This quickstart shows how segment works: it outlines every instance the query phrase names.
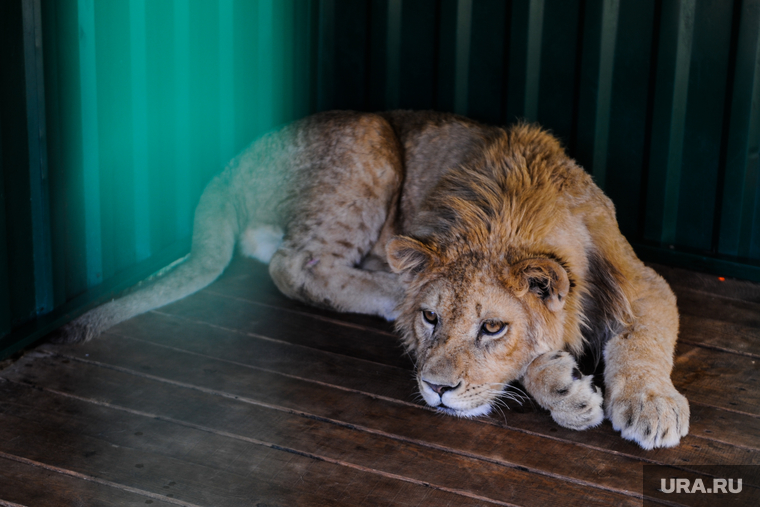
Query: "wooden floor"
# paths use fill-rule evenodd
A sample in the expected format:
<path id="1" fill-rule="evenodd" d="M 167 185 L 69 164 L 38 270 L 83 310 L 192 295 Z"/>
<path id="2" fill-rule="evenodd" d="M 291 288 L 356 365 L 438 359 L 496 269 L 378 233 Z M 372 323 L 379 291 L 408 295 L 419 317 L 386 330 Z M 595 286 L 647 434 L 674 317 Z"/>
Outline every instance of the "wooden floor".
<path id="1" fill-rule="evenodd" d="M 674 449 L 645 451 L 619 437 L 607 421 L 597 429 L 581 432 L 563 429 L 529 402 L 473 420 L 458 420 L 423 407 L 416 393 L 411 360 L 403 354 L 389 324 L 374 318 L 337 314 L 304 307 L 279 295 L 261 264 L 238 258 L 220 281 L 190 298 L 119 325 L 106 335 L 83 346 L 42 346 L 0 372 L 0 506 L 244 506 L 402 505 L 419 506 L 529 505 L 534 506 L 642 505 L 642 464 L 663 463 L 685 471 L 699 464 L 760 464 L 760 286 L 659 267 L 677 293 L 682 314 L 682 329 L 673 380 L 691 402 L 691 433 Z"/>

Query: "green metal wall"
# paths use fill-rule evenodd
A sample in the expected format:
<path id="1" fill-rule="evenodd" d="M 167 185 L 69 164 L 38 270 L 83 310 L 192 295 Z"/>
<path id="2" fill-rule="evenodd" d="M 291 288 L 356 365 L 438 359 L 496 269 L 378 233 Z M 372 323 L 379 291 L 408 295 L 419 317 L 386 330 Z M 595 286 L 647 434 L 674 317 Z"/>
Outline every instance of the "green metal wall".
<path id="1" fill-rule="evenodd" d="M 15 68 L 15 76 L 3 74 L 3 98 L 0 124 L 3 171 L 0 240 L 4 242 L 0 266 L 0 359 L 82 312 L 85 307 L 111 296 L 188 252 L 194 207 L 206 182 L 249 142 L 272 127 L 311 113 L 311 3 L 291 0 L 11 0 L 2 2 L 0 17 L 11 30 L 3 35 L 3 68 Z"/>
<path id="2" fill-rule="evenodd" d="M 760 0 L 11 0 L 1 6 L 4 29 L 3 86 L 0 151 L 4 176 L 0 185 L 0 329 L 0 356 L 28 343 L 89 305 L 186 253 L 193 207 L 205 183 L 234 154 L 265 129 L 318 110 L 345 108 L 371 111 L 398 108 L 451 110 L 489 123 L 504 124 L 523 118 L 551 129 L 615 202 L 621 228 L 643 258 L 760 281 Z"/>
<path id="3" fill-rule="evenodd" d="M 504 124 L 520 119 L 538 122 L 552 130 L 615 202 L 621 229 L 644 258 L 760 281 L 760 192 L 758 152 L 760 137 L 760 3 L 756 0 L 402 0 L 368 1 L 331 0 L 320 2 L 320 70 L 317 83 L 319 108 L 341 107 L 370 110 L 393 108 L 433 108 L 461 113 L 486 122 Z"/>

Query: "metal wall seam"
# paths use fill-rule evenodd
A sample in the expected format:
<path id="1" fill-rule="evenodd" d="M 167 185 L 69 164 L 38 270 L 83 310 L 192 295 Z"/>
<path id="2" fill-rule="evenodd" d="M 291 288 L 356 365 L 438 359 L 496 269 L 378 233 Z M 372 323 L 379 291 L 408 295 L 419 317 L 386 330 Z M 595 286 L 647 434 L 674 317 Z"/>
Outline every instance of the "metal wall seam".
<path id="1" fill-rule="evenodd" d="M 90 288 L 102 282 L 102 262 L 100 188 L 100 166 L 97 103 L 97 87 L 94 0 L 77 0 L 79 38 L 79 68 L 81 109 L 83 192 L 84 200 L 85 255 L 87 287 Z"/>
<path id="2" fill-rule="evenodd" d="M 457 4 L 456 25 L 456 41 L 455 52 L 454 113 L 465 115 L 468 113 L 468 101 L 470 70 L 469 65 L 470 61 L 470 57 L 472 14 L 472 0 L 458 0 Z"/>
<path id="3" fill-rule="evenodd" d="M 760 163 L 758 152 L 760 148 L 760 0 L 743 1 L 737 48 L 736 65 L 732 94 L 728 147 L 721 215 L 719 249 L 719 253 L 750 257 L 753 235 L 760 235 L 753 226 L 755 211 L 757 206 Z"/>
<path id="4" fill-rule="evenodd" d="M 174 0 L 174 57 L 176 68 L 176 120 L 175 155 L 176 159 L 174 180 L 176 200 L 175 209 L 175 217 L 176 237 L 182 238 L 191 235 L 192 213 L 194 205 L 191 194 L 190 169 L 192 165 L 190 143 L 191 145 L 190 116 L 191 109 L 190 90 L 190 15 L 189 0 Z"/>
<path id="5" fill-rule="evenodd" d="M 335 28 L 335 0 L 319 0 L 319 10 L 318 57 L 317 71 L 318 77 L 316 85 L 317 91 L 317 111 L 329 109 L 331 103 L 335 101 L 334 92 L 334 67 L 333 63 L 335 50 L 334 38 Z"/>
<path id="6" fill-rule="evenodd" d="M 604 0 L 602 7 L 602 22 L 600 38 L 599 60 L 599 67 L 597 80 L 598 86 L 595 116 L 592 169 L 595 182 L 604 190 L 606 183 L 606 173 L 612 98 L 612 88 L 615 58 L 615 52 L 620 0 Z"/>
<path id="7" fill-rule="evenodd" d="M 257 86 L 259 97 L 266 97 L 266 100 L 259 100 L 257 113 L 258 119 L 256 135 L 261 135 L 264 131 L 273 127 L 277 117 L 276 111 L 281 106 L 282 90 L 276 88 L 274 81 L 277 76 L 275 71 L 276 63 L 275 53 L 279 53 L 280 49 L 275 38 L 275 33 L 274 29 L 275 21 L 274 2 L 282 0 L 258 0 L 258 7 L 257 54 L 256 63 L 259 71 L 257 77 Z"/>
<path id="8" fill-rule="evenodd" d="M 10 289 L 9 284 L 8 269 L 6 215 L 5 187 L 4 180 L 1 176 L 4 171 L 2 153 L 2 125 L 0 122 L 0 337 L 6 335 L 11 329 Z"/>
<path id="9" fill-rule="evenodd" d="M 534 122 L 538 120 L 538 107 L 540 86 L 541 56 L 543 28 L 544 8 L 544 0 L 530 0 L 528 22 L 528 32 L 526 52 L 525 84 L 524 95 L 524 105 L 523 114 L 525 119 Z"/>
<path id="10" fill-rule="evenodd" d="M 742 192 L 741 227 L 741 234 L 739 244 L 739 256 L 748 257 L 752 254 L 751 249 L 754 238 L 756 244 L 760 239 L 760 233 L 757 226 L 757 216 L 760 205 L 759 199 L 760 195 L 760 145 L 760 36 L 758 36 L 757 13 L 760 9 L 756 9 L 754 20 L 755 24 L 755 33 L 757 37 L 755 48 L 752 93 L 749 101 L 750 107 L 750 113 L 747 127 L 747 142 L 745 172 Z"/>
<path id="11" fill-rule="evenodd" d="M 388 0 L 386 42 L 385 109 L 398 109 L 400 102 L 400 93 L 401 37 L 402 11 L 402 0 Z"/>
<path id="12" fill-rule="evenodd" d="M 690 69 L 696 0 L 681 0 L 679 6 L 677 45 L 675 63 L 675 73 L 672 91 L 671 114 L 670 118 L 665 181 L 663 215 L 662 219 L 661 242 L 667 244 L 674 244 L 675 240 L 677 227 L 679 194 L 681 181 L 681 170 L 684 141 Z"/>
<path id="13" fill-rule="evenodd" d="M 137 262 L 147 259 L 151 254 L 151 240 L 150 235 L 151 221 L 148 142 L 147 65 L 146 0 L 130 0 L 129 7 L 130 58 L 131 64 L 132 133 L 134 215 L 135 233 L 135 258 Z"/>
<path id="14" fill-rule="evenodd" d="M 235 154 L 236 149 L 235 142 L 235 104 L 234 69 L 235 52 L 234 43 L 234 0 L 219 0 L 219 32 L 220 42 L 219 46 L 220 74 L 220 166 L 224 167 Z"/>
<path id="15" fill-rule="evenodd" d="M 35 314 L 43 314 L 51 311 L 54 305 L 48 180 L 43 58 L 42 49 L 42 24 L 40 0 L 24 0 L 22 5 L 24 48 L 28 152 L 31 207 L 33 272 L 35 304 Z"/>

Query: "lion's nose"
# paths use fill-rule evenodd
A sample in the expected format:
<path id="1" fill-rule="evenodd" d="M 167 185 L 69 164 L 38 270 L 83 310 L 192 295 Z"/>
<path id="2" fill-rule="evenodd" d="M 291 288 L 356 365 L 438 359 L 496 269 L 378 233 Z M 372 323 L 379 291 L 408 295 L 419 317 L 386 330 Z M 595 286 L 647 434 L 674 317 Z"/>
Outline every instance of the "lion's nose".
<path id="1" fill-rule="evenodd" d="M 423 382 L 426 384 L 435 392 L 441 397 L 445 392 L 458 388 L 461 383 L 460 382 L 453 386 L 449 385 L 444 385 L 432 383 L 423 379 Z"/>

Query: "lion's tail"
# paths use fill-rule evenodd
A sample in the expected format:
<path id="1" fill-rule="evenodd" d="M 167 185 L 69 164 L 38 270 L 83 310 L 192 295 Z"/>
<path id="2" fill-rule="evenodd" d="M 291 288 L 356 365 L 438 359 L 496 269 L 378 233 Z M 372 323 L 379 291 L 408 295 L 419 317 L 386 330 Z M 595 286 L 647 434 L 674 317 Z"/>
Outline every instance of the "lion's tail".
<path id="1" fill-rule="evenodd" d="M 145 286 L 128 295 L 95 308 L 56 331 L 51 338 L 53 342 L 66 343 L 85 341 L 97 336 L 116 324 L 135 316 L 175 301 L 198 291 L 207 286 L 220 276 L 231 260 L 239 232 L 236 211 L 223 173 L 215 178 L 205 189 L 195 213 L 191 252 L 182 262 L 165 273 L 147 282 Z"/>

